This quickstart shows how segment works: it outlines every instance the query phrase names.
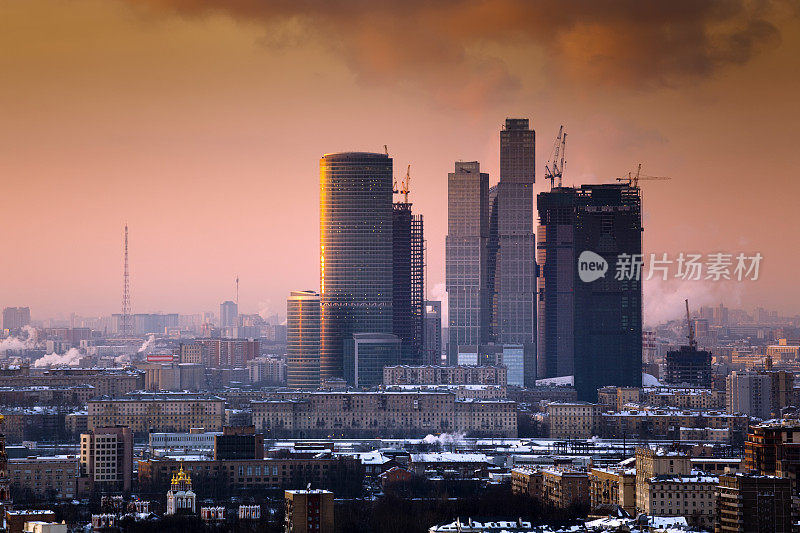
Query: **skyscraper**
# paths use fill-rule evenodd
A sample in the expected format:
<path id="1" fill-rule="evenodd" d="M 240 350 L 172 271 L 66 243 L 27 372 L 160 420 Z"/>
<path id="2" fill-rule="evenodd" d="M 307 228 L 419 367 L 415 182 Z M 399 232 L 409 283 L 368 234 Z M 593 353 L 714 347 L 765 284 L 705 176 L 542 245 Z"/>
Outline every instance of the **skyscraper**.
<path id="1" fill-rule="evenodd" d="M 479 162 L 468 162 L 456 162 L 454 172 L 448 174 L 448 233 L 446 239 L 446 286 L 449 310 L 448 333 L 449 337 L 447 355 L 449 364 L 457 364 L 458 347 L 462 345 L 478 345 L 488 342 L 490 314 L 488 288 L 489 279 L 488 270 L 489 204 L 488 188 L 489 175 L 481 172 Z"/>
<path id="2" fill-rule="evenodd" d="M 14 331 L 30 324 L 30 307 L 7 307 L 3 309 L 3 328 L 12 331 Z"/>
<path id="3" fill-rule="evenodd" d="M 442 308 L 441 301 L 425 301 L 425 308 L 424 321 L 425 325 L 424 344 L 425 346 L 423 360 L 423 364 L 430 365 L 437 365 L 441 363 L 442 343 Z"/>
<path id="4" fill-rule="evenodd" d="M 320 295 L 313 291 L 292 291 L 287 303 L 287 385 L 293 388 L 316 389 L 320 384 Z"/>
<path id="5" fill-rule="evenodd" d="M 320 161 L 320 378 L 342 377 L 344 343 L 352 338 L 353 333 L 393 333 L 392 297 L 393 293 L 393 252 L 392 219 L 393 161 L 385 154 L 348 152 L 324 155 Z"/>
<path id="6" fill-rule="evenodd" d="M 536 272 L 534 226 L 535 133 L 529 127 L 529 120 L 507 118 L 500 135 L 500 177 L 490 215 L 491 227 L 490 239 L 493 256 L 490 260 L 494 280 L 490 280 L 492 292 L 493 326 L 493 339 L 499 344 L 516 344 L 525 346 L 525 364 L 526 384 L 532 385 L 536 375 L 535 361 L 536 323 L 535 295 L 536 289 Z"/>
<path id="7" fill-rule="evenodd" d="M 403 364 L 421 364 L 424 346 L 424 266 L 423 243 L 423 223 L 422 216 L 412 214 L 411 203 L 405 201 L 394 203 L 393 208 L 393 333 L 401 339 L 401 359 Z"/>
<path id="8" fill-rule="evenodd" d="M 634 267 L 620 274 L 617 269 L 618 261 L 625 265 L 626 257 L 631 266 L 641 259 L 642 248 L 641 203 L 639 189 L 626 184 L 606 184 L 602 185 L 585 185 L 579 188 L 558 187 L 537 196 L 540 222 L 537 249 L 539 268 L 538 376 L 542 378 L 573 375 L 579 400 L 596 401 L 597 389 L 605 385 L 641 386 L 642 336 L 642 287 L 640 274 Z M 591 262 L 601 269 L 605 265 L 606 270 L 599 277 L 582 280 L 579 270 L 579 262 Z"/>
<path id="9" fill-rule="evenodd" d="M 238 326 L 238 306 L 236 302 L 230 301 L 225 301 L 220 304 L 220 328 L 232 328 Z"/>

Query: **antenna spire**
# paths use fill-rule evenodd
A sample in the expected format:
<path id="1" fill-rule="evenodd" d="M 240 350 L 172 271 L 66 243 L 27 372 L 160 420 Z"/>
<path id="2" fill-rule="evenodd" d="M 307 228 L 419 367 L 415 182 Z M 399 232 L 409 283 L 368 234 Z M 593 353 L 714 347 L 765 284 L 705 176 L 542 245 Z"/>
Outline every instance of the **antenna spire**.
<path id="1" fill-rule="evenodd" d="M 128 226 L 126 222 L 124 229 L 124 261 L 123 288 L 121 322 L 119 331 L 124 337 L 128 337 L 132 335 L 130 296 L 129 266 L 128 255 Z"/>

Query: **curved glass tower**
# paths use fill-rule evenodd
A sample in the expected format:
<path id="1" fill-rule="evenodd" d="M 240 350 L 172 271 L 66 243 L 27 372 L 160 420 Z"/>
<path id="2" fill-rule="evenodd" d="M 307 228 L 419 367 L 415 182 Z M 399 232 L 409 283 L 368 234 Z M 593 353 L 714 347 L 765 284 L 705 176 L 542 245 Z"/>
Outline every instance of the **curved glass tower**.
<path id="1" fill-rule="evenodd" d="M 313 291 L 292 291 L 287 302 L 287 385 L 292 388 L 317 389 L 320 385 L 320 295 Z"/>
<path id="2" fill-rule="evenodd" d="M 393 253 L 392 213 L 393 161 L 386 154 L 348 152 L 323 155 L 320 161 L 320 378 L 343 377 L 343 363 L 344 343 L 355 333 L 392 333 Z"/>

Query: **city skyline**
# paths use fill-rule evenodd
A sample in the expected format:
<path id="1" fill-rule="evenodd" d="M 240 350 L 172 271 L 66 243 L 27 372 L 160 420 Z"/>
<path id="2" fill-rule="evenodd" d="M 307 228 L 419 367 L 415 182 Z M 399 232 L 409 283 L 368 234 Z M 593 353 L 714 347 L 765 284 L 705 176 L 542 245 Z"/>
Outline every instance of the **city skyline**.
<path id="1" fill-rule="evenodd" d="M 616 56 L 607 66 L 620 75 L 613 90 L 573 67 L 587 64 L 579 42 L 553 50 L 534 38 L 516 49 L 492 32 L 495 22 L 468 44 L 445 32 L 442 39 L 462 51 L 474 46 L 498 61 L 500 78 L 478 69 L 473 51 L 460 60 L 430 59 L 450 74 L 464 69 L 469 88 L 442 106 L 442 76 L 407 64 L 396 72 L 369 72 L 344 51 L 320 46 L 319 35 L 302 31 L 296 47 L 277 49 L 261 21 L 239 22 L 238 13 L 176 13 L 122 2 L 78 2 L 68 8 L 48 1 L 8 2 L 1 8 L 6 50 L 0 58 L 12 75 L 0 93 L 0 101 L 9 111 L 0 164 L 8 186 L 0 202 L 3 231 L 0 288 L 4 306 L 31 306 L 33 318 L 118 313 L 122 282 L 121 227 L 130 223 L 132 312 L 201 312 L 234 298 L 234 276 L 241 276 L 241 312 L 281 313 L 290 290 L 317 286 L 317 162 L 319 154 L 342 149 L 381 151 L 385 143 L 400 170 L 412 164 L 412 202 L 427 221 L 429 300 L 443 294 L 446 176 L 455 159 L 478 160 L 494 185 L 499 180 L 498 127 L 508 116 L 529 117 L 538 137 L 536 169 L 540 176 L 560 123 L 571 133 L 565 184 L 599 183 L 627 173 L 641 160 L 647 173 L 673 177 L 669 183 L 643 183 L 647 252 L 761 252 L 765 258 L 760 282 L 748 284 L 695 283 L 665 298 L 645 287 L 645 320 L 655 315 L 678 318 L 685 295 L 698 305 L 766 306 L 793 314 L 791 266 L 799 253 L 784 244 L 783 234 L 796 231 L 795 223 L 778 215 L 789 211 L 796 186 L 790 179 L 797 162 L 790 126 L 800 111 L 788 94 L 796 92 L 800 79 L 786 68 L 799 45 L 796 16 L 735 10 L 728 15 L 701 10 L 694 24 L 688 14 L 666 11 L 662 22 L 646 25 L 659 39 L 670 22 L 706 37 L 715 22 L 729 23 L 731 35 L 748 30 L 750 22 L 766 21 L 765 34 L 754 34 L 742 54 L 725 56 L 702 40 L 685 45 L 708 61 L 695 69 L 666 68 L 661 80 L 633 56 L 639 52 L 662 66 L 666 58 L 648 47 Z M 602 36 L 626 19 L 615 10 L 608 21 L 588 12 L 575 24 L 595 24 Z M 396 90 L 393 76 L 414 81 L 411 88 Z M 786 232 L 763 231 L 769 220 L 786 225 Z M 479 90 L 478 80 L 508 88 L 502 91 Z M 39 41 L 21 54 L 11 42 Z M 568 60 L 553 72 L 544 67 L 565 56 Z M 619 42 L 602 41 L 600 50 L 615 50 Z M 291 65 L 303 59 L 312 67 L 301 71 Z M 283 29 L 292 37 L 291 25 L 278 13 Z M 538 180 L 534 192 L 547 191 L 548 183 Z M 205 50 L 204 61 L 189 60 Z"/>

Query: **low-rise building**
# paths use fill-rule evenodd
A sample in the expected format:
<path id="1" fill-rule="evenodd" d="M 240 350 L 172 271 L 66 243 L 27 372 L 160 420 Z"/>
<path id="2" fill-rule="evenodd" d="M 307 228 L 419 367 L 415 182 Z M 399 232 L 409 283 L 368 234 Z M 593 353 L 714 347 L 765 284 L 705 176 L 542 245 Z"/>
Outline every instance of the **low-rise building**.
<path id="1" fill-rule="evenodd" d="M 542 472 L 540 469 L 527 467 L 517 467 L 511 470 L 512 488 L 513 494 L 526 494 L 531 497 L 541 499 L 543 491 L 542 480 Z"/>
<path id="2" fill-rule="evenodd" d="M 507 368 L 503 366 L 462 366 L 424 365 L 415 366 L 411 365 L 384 366 L 383 373 L 383 385 L 429 385 L 442 384 L 453 385 L 474 384 L 507 386 Z"/>
<path id="3" fill-rule="evenodd" d="M 640 448 L 636 450 L 636 492 L 637 512 L 655 516 L 685 516 L 691 525 L 706 527 L 713 526 L 716 506 L 715 492 L 718 481 L 717 477 L 700 471 L 692 470 L 690 458 L 682 453 L 660 449 Z"/>
<path id="4" fill-rule="evenodd" d="M 568 403 L 552 402 L 547 405 L 547 411 L 550 424 L 550 438 L 588 438 L 599 434 L 602 409 L 602 405 L 585 402 L 572 402 Z"/>
<path id="5" fill-rule="evenodd" d="M 618 467 L 620 468 L 591 468 L 588 474 L 589 484 L 590 505 L 592 510 L 606 506 L 617 505 L 621 507 L 632 516 L 635 516 L 636 504 L 636 469 Z"/>
<path id="6" fill-rule="evenodd" d="M 543 469 L 542 474 L 542 497 L 543 501 L 557 508 L 566 508 L 576 505 L 589 506 L 589 484 L 587 472 L 570 470 L 554 469 Z"/>
<path id="7" fill-rule="evenodd" d="M 221 431 L 224 419 L 224 399 L 214 396 L 186 393 L 146 393 L 138 392 L 115 398 L 105 397 L 93 399 L 88 402 L 88 430 L 104 426 L 123 425 L 129 427 L 134 434 L 145 435 L 151 431 L 162 432 L 187 432 L 191 429 L 201 427 L 211 431 Z"/>
<path id="8" fill-rule="evenodd" d="M 287 490 L 284 495 L 285 501 L 285 531 L 295 533 L 334 533 L 334 500 L 332 492 L 325 490 Z"/>
<path id="9" fill-rule="evenodd" d="M 256 430 L 278 437 L 313 438 L 345 437 L 354 438 L 393 437 L 421 437 L 434 432 L 458 432 L 476 436 L 513 437 L 517 435 L 516 403 L 504 400 L 460 400 L 451 392 L 381 392 L 297 392 L 276 394 L 275 399 L 252 402 L 252 420 Z"/>
<path id="10" fill-rule="evenodd" d="M 59 455 L 55 456 L 29 457 L 25 458 L 13 458 L 8 460 L 8 475 L 12 493 L 18 495 L 25 493 L 43 501 L 66 500 L 71 500 L 78 497 L 77 486 L 79 467 L 79 458 L 74 455 Z"/>

